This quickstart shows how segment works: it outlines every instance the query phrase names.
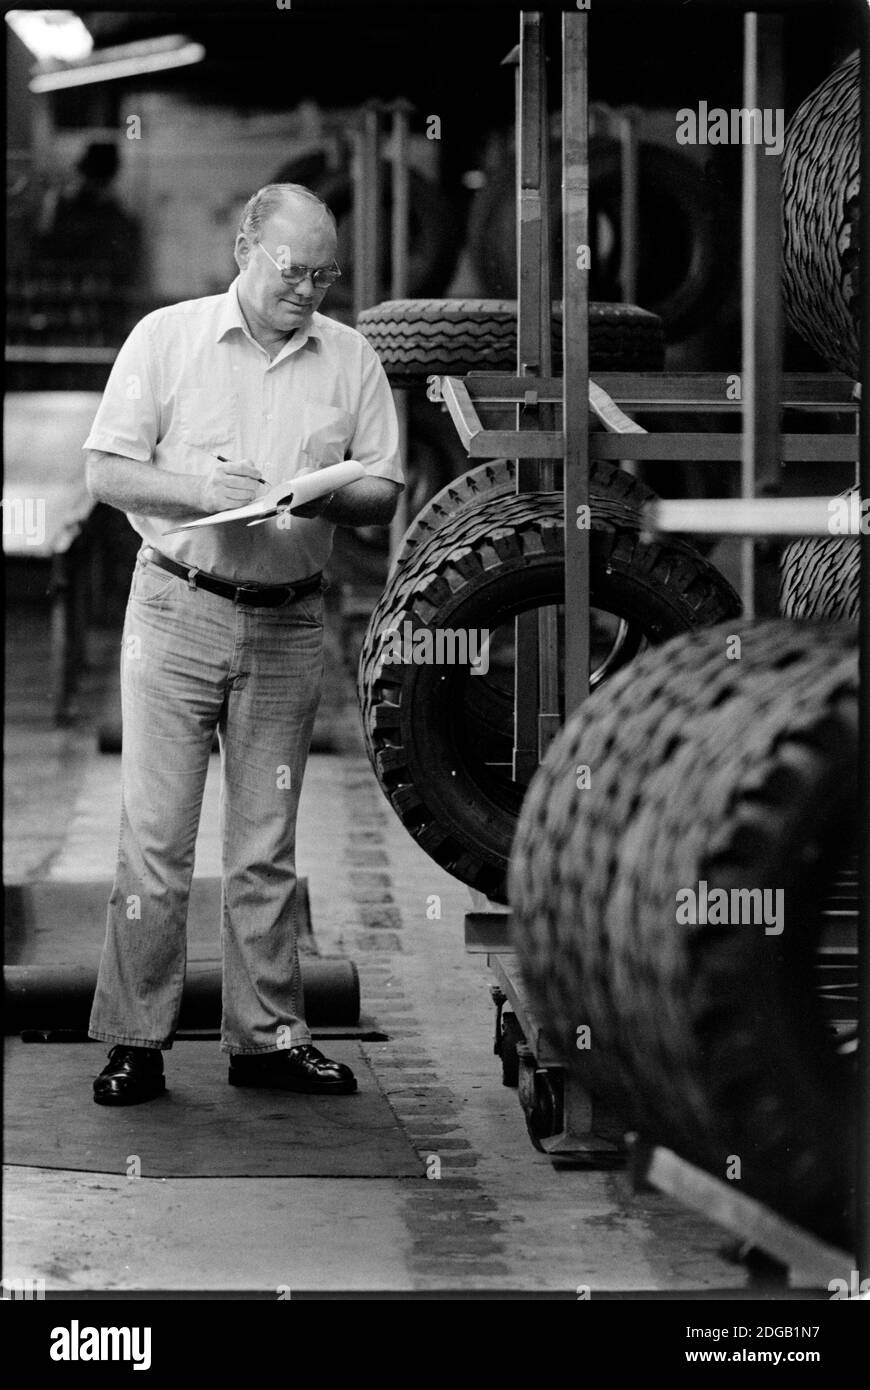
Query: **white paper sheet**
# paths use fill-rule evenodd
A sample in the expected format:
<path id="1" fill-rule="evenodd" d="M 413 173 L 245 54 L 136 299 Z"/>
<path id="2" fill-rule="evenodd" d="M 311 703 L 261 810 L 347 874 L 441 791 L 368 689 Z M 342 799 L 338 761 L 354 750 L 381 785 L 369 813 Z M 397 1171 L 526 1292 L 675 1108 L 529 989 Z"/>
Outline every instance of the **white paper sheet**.
<path id="1" fill-rule="evenodd" d="M 271 486 L 252 502 L 241 507 L 222 511 L 173 527 L 162 533 L 166 535 L 185 530 L 245 520 L 249 526 L 265 521 L 287 510 L 292 515 L 297 508 L 347 486 L 365 476 L 365 469 L 357 460 L 346 460 L 318 470 L 298 475 L 292 479 Z"/>

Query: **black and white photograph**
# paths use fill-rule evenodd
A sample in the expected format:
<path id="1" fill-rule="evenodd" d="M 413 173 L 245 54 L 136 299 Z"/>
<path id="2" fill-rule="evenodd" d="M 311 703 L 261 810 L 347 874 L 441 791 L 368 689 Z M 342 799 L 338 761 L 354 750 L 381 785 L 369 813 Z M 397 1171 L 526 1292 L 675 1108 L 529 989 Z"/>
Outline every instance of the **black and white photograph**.
<path id="1" fill-rule="evenodd" d="M 199 1302 L 568 1301 L 611 1368 L 802 1362 L 833 1374 L 856 1332 L 819 1305 L 870 1299 L 870 189 L 870 4 L 865 0 L 525 0 L 521 0 L 117 0 L 109 9 L 6 8 L 6 324 L 4 408 L 4 1040 L 2 1301 L 47 1305 L 6 1314 L 11 1346 L 44 1374 L 167 1372 L 166 1317 L 215 1326 Z M 290 1310 L 267 1321 L 263 1368 L 284 1368 Z"/>

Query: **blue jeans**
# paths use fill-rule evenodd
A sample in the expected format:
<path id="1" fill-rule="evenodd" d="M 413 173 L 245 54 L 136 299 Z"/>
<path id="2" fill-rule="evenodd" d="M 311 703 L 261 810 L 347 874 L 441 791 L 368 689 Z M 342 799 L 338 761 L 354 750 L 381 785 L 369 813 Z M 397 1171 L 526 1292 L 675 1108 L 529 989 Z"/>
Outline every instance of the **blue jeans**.
<path id="1" fill-rule="evenodd" d="M 90 1021 L 89 1036 L 108 1042 L 162 1049 L 170 1048 L 179 1017 L 186 964 L 186 918 L 203 793 L 214 731 L 218 730 L 221 755 L 222 914 L 221 933 L 223 963 L 222 1050 L 232 1053 L 266 1053 L 311 1041 L 303 1006 L 296 928 L 295 828 L 299 796 L 322 682 L 322 593 L 316 592 L 275 608 L 247 607 L 188 585 L 139 555 L 133 577 L 122 641 L 122 808 L 117 867 L 107 915 L 107 931 Z"/>

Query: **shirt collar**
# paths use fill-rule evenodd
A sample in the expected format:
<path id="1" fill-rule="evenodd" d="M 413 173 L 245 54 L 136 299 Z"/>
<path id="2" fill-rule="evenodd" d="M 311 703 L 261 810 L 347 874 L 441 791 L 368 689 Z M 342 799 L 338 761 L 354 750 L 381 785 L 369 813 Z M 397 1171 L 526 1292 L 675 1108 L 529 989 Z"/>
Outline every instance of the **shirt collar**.
<path id="1" fill-rule="evenodd" d="M 238 275 L 228 288 L 219 309 L 216 337 L 216 341 L 221 341 L 232 329 L 240 329 L 247 337 L 251 337 L 250 331 L 243 315 L 238 296 Z M 296 351 L 310 344 L 314 348 L 318 348 L 321 341 L 321 331 L 313 316 L 309 319 L 305 329 L 297 332 L 282 348 L 280 352 L 291 346 Z"/>

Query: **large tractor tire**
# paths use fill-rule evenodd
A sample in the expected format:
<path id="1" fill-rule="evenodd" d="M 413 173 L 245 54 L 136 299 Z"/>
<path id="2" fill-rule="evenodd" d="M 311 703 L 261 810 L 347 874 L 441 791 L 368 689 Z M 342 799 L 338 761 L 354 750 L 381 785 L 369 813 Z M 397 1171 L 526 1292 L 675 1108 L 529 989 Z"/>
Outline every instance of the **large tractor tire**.
<path id="1" fill-rule="evenodd" d="M 360 313 L 356 326 L 374 347 L 390 380 L 397 384 L 411 385 L 423 383 L 428 375 L 462 375 L 474 371 L 515 371 L 517 363 L 517 308 L 515 300 L 475 299 L 407 299 L 382 302 Z M 616 303 L 589 303 L 590 370 L 660 370 L 665 360 L 661 320 L 638 306 Z M 555 371 L 560 370 L 562 305 L 553 305 L 552 341 Z"/>
<path id="2" fill-rule="evenodd" d="M 788 126 L 783 155 L 783 279 L 785 312 L 793 328 L 831 365 L 855 379 L 859 372 L 859 322 L 860 66 L 858 53 L 854 53 L 801 104 Z"/>
<path id="3" fill-rule="evenodd" d="M 780 572 L 780 610 L 786 616 L 796 618 L 823 618 L 858 622 L 859 611 L 860 565 L 859 538 L 846 536 L 804 538 L 789 545 L 782 556 Z M 845 497 L 859 496 L 857 487 L 846 492 Z"/>
<path id="4" fill-rule="evenodd" d="M 427 854 L 462 881 L 500 902 L 505 900 L 505 878 L 510 846 L 525 787 L 513 778 L 508 762 L 513 730 L 513 620 L 523 612 L 564 604 L 563 498 L 554 493 L 495 494 L 459 510 L 394 573 L 372 615 L 360 658 L 359 693 L 366 747 L 381 786 L 405 826 Z M 689 546 L 677 541 L 641 543 L 638 495 L 650 496 L 635 480 L 609 464 L 596 463 L 591 472 L 590 603 L 592 608 L 591 681 L 598 688 L 642 649 L 688 629 L 738 613 L 740 600 L 721 575 Z M 464 634 L 489 632 L 489 671 L 472 675 L 469 662 L 396 660 L 393 633 L 409 639 L 402 656 L 448 632 Z"/>
<path id="5" fill-rule="evenodd" d="M 852 1159 L 851 1056 L 826 1024 L 818 986 L 825 899 L 857 842 L 857 633 L 846 625 L 793 623 L 774 620 L 683 635 L 644 655 L 578 711 L 551 746 L 524 803 L 513 848 L 510 889 L 514 941 L 534 1003 L 548 1033 L 593 1092 L 622 1113 L 626 1124 L 832 1239 L 846 1240 Z M 728 896 L 730 923 L 709 920 L 699 906 L 691 922 L 686 890 L 708 897 L 722 888 Z M 783 895 L 751 902 L 753 922 L 735 920 L 731 893 L 755 889 Z"/>

